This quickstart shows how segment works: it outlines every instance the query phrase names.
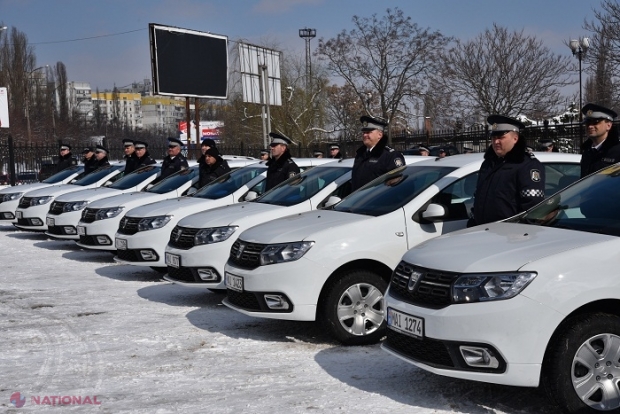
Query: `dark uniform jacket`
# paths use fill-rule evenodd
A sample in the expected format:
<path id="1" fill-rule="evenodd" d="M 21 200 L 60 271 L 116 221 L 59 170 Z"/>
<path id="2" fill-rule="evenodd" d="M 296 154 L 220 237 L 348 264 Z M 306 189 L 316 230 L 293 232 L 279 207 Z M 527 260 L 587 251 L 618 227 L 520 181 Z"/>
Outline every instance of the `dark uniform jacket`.
<path id="1" fill-rule="evenodd" d="M 125 155 L 124 158 L 126 163 L 124 171 L 124 175 L 126 175 L 136 170 L 138 166 L 138 158 L 135 152 L 130 155 Z"/>
<path id="2" fill-rule="evenodd" d="M 107 156 L 106 156 L 100 160 L 98 160 L 93 156 L 94 161 L 93 164 L 95 170 L 102 167 L 107 166 L 111 165 L 110 164 Z"/>
<path id="3" fill-rule="evenodd" d="M 336 154 L 337 155 L 331 156 L 328 158 L 338 159 L 342 159 L 343 157 L 340 151 Z"/>
<path id="4" fill-rule="evenodd" d="M 160 176 L 157 181 L 160 181 L 174 173 L 179 171 L 183 169 L 189 168 L 187 160 L 180 152 L 178 155 L 173 158 L 169 155 L 165 157 L 162 163 L 162 168 Z"/>
<path id="5" fill-rule="evenodd" d="M 225 174 L 231 170 L 228 164 L 225 160 L 220 157 L 216 157 L 217 160 L 215 164 L 209 165 L 206 163 L 204 155 L 198 160 L 199 166 L 199 187 L 202 187 L 212 181 L 221 176 Z"/>
<path id="6" fill-rule="evenodd" d="M 266 163 L 267 167 L 268 167 L 266 180 L 265 191 L 269 190 L 287 179 L 300 173 L 300 170 L 296 163 L 292 160 L 290 152 L 287 149 L 278 159 L 270 158 Z"/>
<path id="7" fill-rule="evenodd" d="M 620 162 L 620 142 L 616 133 L 612 134 L 613 129 L 612 129 L 603 143 L 598 150 L 592 148 L 592 141 L 589 139 L 585 141 L 582 147 L 581 170 L 581 177 L 584 177 L 607 166 Z"/>
<path id="8" fill-rule="evenodd" d="M 83 158 L 84 169 L 84 173 L 87 174 L 97 169 L 97 160 L 95 156 L 94 155 L 89 159 Z"/>
<path id="9" fill-rule="evenodd" d="M 146 151 L 144 155 L 141 158 L 136 156 L 136 165 L 135 169 L 141 168 L 142 167 L 148 165 L 156 164 L 157 162 L 156 160 L 151 157 L 148 151 Z"/>
<path id="10" fill-rule="evenodd" d="M 403 155 L 399 152 L 387 146 L 387 138 L 385 135 L 370 152 L 364 145 L 357 150 L 352 171 L 352 190 L 354 191 L 376 178 L 398 167 L 405 165 L 405 161 Z"/>
<path id="11" fill-rule="evenodd" d="M 486 151 L 482 165 L 479 172 L 474 201 L 474 218 L 467 226 L 478 225 L 504 219 L 510 217 L 535 205 L 545 198 L 545 171 L 544 167 L 534 154 L 526 151 L 524 140 L 520 139 L 513 149 L 502 158 L 498 157 L 491 146 Z"/>
<path id="12" fill-rule="evenodd" d="M 56 172 L 59 172 L 69 167 L 77 165 L 77 161 L 73 158 L 73 156 L 70 151 L 69 153 L 63 156 L 60 156 L 58 161 L 57 163 L 57 167 Z"/>

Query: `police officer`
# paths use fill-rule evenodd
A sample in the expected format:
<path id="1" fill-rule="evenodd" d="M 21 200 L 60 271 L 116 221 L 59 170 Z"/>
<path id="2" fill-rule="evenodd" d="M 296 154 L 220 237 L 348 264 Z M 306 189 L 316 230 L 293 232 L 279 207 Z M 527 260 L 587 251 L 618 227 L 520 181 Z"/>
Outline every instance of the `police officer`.
<path id="1" fill-rule="evenodd" d="M 593 104 L 587 104 L 582 108 L 582 112 L 585 117 L 583 122 L 586 126 L 586 130 L 588 138 L 582 145 L 581 172 L 581 177 L 584 177 L 605 167 L 620 161 L 620 144 L 618 136 L 617 129 L 613 127 L 613 120 L 617 117 L 617 113 L 605 107 Z"/>
<path id="2" fill-rule="evenodd" d="M 57 164 L 56 172 L 59 172 L 63 170 L 72 166 L 77 165 L 77 161 L 73 157 L 71 150 L 71 146 L 67 144 L 61 144 L 59 150 L 59 158 Z"/>
<path id="3" fill-rule="evenodd" d="M 430 154 L 430 150 L 428 147 L 420 145 L 418 149 L 419 153 L 419 155 L 424 156 L 429 156 Z"/>
<path id="4" fill-rule="evenodd" d="M 337 144 L 331 144 L 330 147 L 330 157 L 328 158 L 337 159 L 342 159 L 343 157 L 340 151 L 340 146 Z"/>
<path id="5" fill-rule="evenodd" d="M 260 160 L 265 161 L 269 160 L 270 156 L 270 151 L 267 149 L 262 149 L 260 152 Z"/>
<path id="6" fill-rule="evenodd" d="M 133 144 L 134 144 L 136 160 L 136 169 L 144 166 L 149 165 L 156 164 L 156 160 L 151 157 L 148 151 L 148 143 L 141 141 L 134 141 Z"/>
<path id="7" fill-rule="evenodd" d="M 84 165 L 84 173 L 87 174 L 93 171 L 97 168 L 96 166 L 97 160 L 94 154 L 94 151 L 92 147 L 87 147 L 82 150 L 83 157 L 82 161 Z"/>
<path id="8" fill-rule="evenodd" d="M 156 181 L 160 181 L 174 173 L 180 171 L 180 170 L 189 168 L 188 162 L 185 156 L 181 153 L 182 143 L 180 139 L 170 137 L 172 138 L 168 138 L 168 155 L 164 159 L 162 163 L 162 168 L 160 176 Z"/>
<path id="9" fill-rule="evenodd" d="M 205 162 L 205 169 L 201 163 L 200 170 L 200 188 L 219 177 L 225 174 L 231 170 L 226 161 L 221 156 L 217 148 L 209 148 L 204 152 Z"/>
<path id="10" fill-rule="evenodd" d="M 133 140 L 129 139 L 123 139 L 124 153 L 124 159 L 126 164 L 124 171 L 124 176 L 134 171 L 137 167 L 137 157 L 135 153 L 135 149 Z"/>
<path id="11" fill-rule="evenodd" d="M 291 139 L 281 134 L 272 132 L 268 134 L 272 139 L 270 145 L 271 157 L 266 164 L 268 168 L 266 180 L 265 191 L 269 190 L 287 179 L 300 173 L 300 169 L 292 159 L 288 146 L 292 143 Z"/>
<path id="12" fill-rule="evenodd" d="M 548 138 L 538 139 L 539 149 L 540 151 L 545 152 L 559 152 L 559 151 L 555 145 L 553 139 Z"/>
<path id="13" fill-rule="evenodd" d="M 385 132 L 388 124 L 382 120 L 368 116 L 363 116 L 359 119 L 362 124 L 362 133 L 363 145 L 357 150 L 352 171 L 352 190 L 354 191 L 376 178 L 398 167 L 405 165 L 404 158 L 401 153 L 387 146 L 387 136 Z"/>
<path id="14" fill-rule="evenodd" d="M 94 165 L 95 169 L 110 165 L 108 158 L 108 152 L 106 148 L 101 145 L 96 145 L 95 150 L 95 154 L 94 156 L 96 161 L 95 161 Z"/>
<path id="15" fill-rule="evenodd" d="M 313 157 L 316 158 L 323 158 L 324 156 L 324 155 L 323 151 L 317 149 L 313 151 Z"/>
<path id="16" fill-rule="evenodd" d="M 475 194 L 473 212 L 473 219 L 468 222 L 468 226 L 477 225 L 508 218 L 533 206 L 544 199 L 545 179 L 545 172 L 544 167 L 534 154 L 526 150 L 525 140 L 520 134 L 520 130 L 524 129 L 524 124 L 515 119 L 499 115 L 491 115 L 486 119 L 491 126 L 491 138 L 492 144 L 486 151 L 482 165 L 479 172 Z"/>

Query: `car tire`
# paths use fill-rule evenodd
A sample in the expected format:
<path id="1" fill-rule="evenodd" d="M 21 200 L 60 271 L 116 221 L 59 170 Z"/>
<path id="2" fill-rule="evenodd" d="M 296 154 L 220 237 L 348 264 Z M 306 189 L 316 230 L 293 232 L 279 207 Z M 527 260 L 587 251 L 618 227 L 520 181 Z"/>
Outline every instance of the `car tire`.
<path id="1" fill-rule="evenodd" d="M 619 409 L 620 393 L 619 383 L 620 377 L 620 363 L 618 356 L 620 349 L 620 316 L 603 313 L 597 313 L 577 316 L 568 320 L 561 325 L 548 350 L 543 375 L 543 386 L 550 397 L 567 413 L 598 413 L 611 410 L 615 412 Z M 610 402 L 616 405 L 609 408 Z"/>
<path id="2" fill-rule="evenodd" d="M 166 266 L 160 267 L 151 266 L 150 268 L 155 271 L 161 274 L 165 274 L 168 273 L 168 269 Z"/>
<path id="3" fill-rule="evenodd" d="M 344 345 L 364 345 L 376 343 L 384 336 L 386 330 L 384 296 L 388 283 L 377 274 L 367 270 L 351 270 L 334 279 L 325 287 L 324 294 L 319 304 L 318 315 L 319 323 L 336 339 Z"/>

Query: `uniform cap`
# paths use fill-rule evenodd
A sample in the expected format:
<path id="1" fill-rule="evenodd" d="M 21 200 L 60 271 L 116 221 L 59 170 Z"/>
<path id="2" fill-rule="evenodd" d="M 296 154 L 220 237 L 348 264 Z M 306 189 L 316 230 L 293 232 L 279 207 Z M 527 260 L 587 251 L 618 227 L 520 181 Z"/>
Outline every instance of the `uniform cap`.
<path id="1" fill-rule="evenodd" d="M 64 143 L 60 145 L 60 150 L 71 150 L 71 146 L 68 144 L 64 144 Z"/>
<path id="2" fill-rule="evenodd" d="M 101 145 L 96 145 L 96 149 L 95 152 L 102 152 L 107 154 L 108 152 L 108 150 L 104 147 Z"/>
<path id="3" fill-rule="evenodd" d="M 137 149 L 148 148 L 148 144 L 146 142 L 140 141 L 134 141 L 134 147 Z"/>
<path id="4" fill-rule="evenodd" d="M 208 155 L 215 158 L 221 157 L 219 152 L 216 148 L 212 147 L 207 150 L 206 149 L 205 155 Z"/>
<path id="5" fill-rule="evenodd" d="M 508 131 L 519 132 L 520 130 L 526 128 L 524 124 L 516 119 L 500 115 L 492 115 L 487 118 L 487 122 L 491 125 L 491 135 L 502 135 Z"/>
<path id="6" fill-rule="evenodd" d="M 134 144 L 133 140 L 129 139 L 123 139 L 122 141 L 124 146 L 126 147 L 130 146 L 134 146 Z"/>
<path id="7" fill-rule="evenodd" d="M 418 150 L 421 151 L 419 152 L 425 151 L 429 153 L 430 153 L 430 149 L 425 146 L 419 146 Z"/>
<path id="8" fill-rule="evenodd" d="M 266 155 L 270 154 L 270 151 L 267 149 L 263 149 L 260 151 L 260 155 Z"/>
<path id="9" fill-rule="evenodd" d="M 93 152 L 93 151 L 92 147 L 87 147 L 83 149 L 82 154 L 87 154 L 85 153 Z"/>
<path id="10" fill-rule="evenodd" d="M 340 149 L 340 146 L 337 144 L 333 144 L 331 145 L 330 146 L 330 150 L 335 149 Z"/>
<path id="11" fill-rule="evenodd" d="M 216 144 L 214 140 L 209 138 L 205 138 L 207 139 L 203 139 L 201 143 L 201 146 L 208 146 L 212 148 L 216 146 Z"/>
<path id="12" fill-rule="evenodd" d="M 584 106 L 581 111 L 584 116 L 584 120 L 591 119 L 604 119 L 609 121 L 613 121 L 617 117 L 617 113 L 612 110 L 602 106 L 590 103 Z"/>
<path id="13" fill-rule="evenodd" d="M 369 117 L 371 116 L 364 116 L 360 117 L 360 121 L 362 125 L 361 131 L 366 131 L 377 130 L 384 131 L 388 124 L 384 120 L 377 118 Z"/>
<path id="14" fill-rule="evenodd" d="M 177 146 L 181 147 L 183 144 L 181 140 L 176 138 L 170 137 L 168 139 L 168 145 L 171 146 Z"/>
<path id="15" fill-rule="evenodd" d="M 538 142 L 540 145 L 541 146 L 547 148 L 553 145 L 554 143 L 555 142 L 551 139 L 539 139 Z"/>
<path id="16" fill-rule="evenodd" d="M 323 151 L 319 150 L 314 150 L 313 153 L 314 156 L 322 155 L 324 154 Z"/>
<path id="17" fill-rule="evenodd" d="M 270 132 L 269 135 L 272 139 L 271 144 L 279 144 L 288 145 L 292 144 L 292 140 L 289 138 L 281 134 L 273 132 Z"/>

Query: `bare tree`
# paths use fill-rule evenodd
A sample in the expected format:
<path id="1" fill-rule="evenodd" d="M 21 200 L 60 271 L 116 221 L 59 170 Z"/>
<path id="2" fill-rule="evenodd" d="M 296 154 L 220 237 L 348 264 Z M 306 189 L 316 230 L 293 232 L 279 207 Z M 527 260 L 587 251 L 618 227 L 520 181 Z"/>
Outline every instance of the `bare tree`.
<path id="1" fill-rule="evenodd" d="M 419 27 L 399 9 L 395 8 L 386 10 L 386 15 L 380 18 L 376 14 L 369 18 L 353 16 L 354 29 L 350 31 L 343 31 L 334 38 L 327 40 L 321 38 L 316 53 L 321 59 L 327 60 L 327 68 L 336 76 L 343 78 L 353 89 L 356 95 L 360 97 L 365 112 L 374 116 L 380 116 L 391 122 L 394 118 L 404 98 L 419 95 L 425 88 L 427 75 L 439 68 L 438 53 L 450 40 L 437 31 L 433 32 Z"/>
<path id="2" fill-rule="evenodd" d="M 521 114 L 531 116 L 535 114 L 551 114 L 562 101 L 560 89 L 573 83 L 569 77 L 570 57 L 556 55 L 547 48 L 536 37 L 524 35 L 523 31 L 513 32 L 494 24 L 492 29 L 488 29 L 471 41 L 464 42 L 456 41 L 456 45 L 442 55 L 442 69 L 434 79 L 435 87 L 444 92 L 449 91 L 451 109 L 461 113 L 464 118 L 474 120 L 479 118 L 480 114 L 500 114 L 514 116 Z"/>

